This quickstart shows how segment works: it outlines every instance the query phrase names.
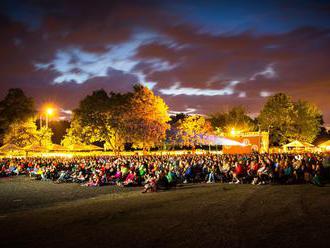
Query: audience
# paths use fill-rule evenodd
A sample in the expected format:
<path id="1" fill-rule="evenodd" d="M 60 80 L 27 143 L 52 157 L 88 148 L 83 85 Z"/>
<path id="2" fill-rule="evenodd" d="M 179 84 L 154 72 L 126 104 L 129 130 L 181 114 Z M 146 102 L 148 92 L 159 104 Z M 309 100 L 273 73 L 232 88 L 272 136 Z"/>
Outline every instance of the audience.
<path id="1" fill-rule="evenodd" d="M 329 178 L 330 163 L 329 156 L 318 154 L 272 154 L 220 155 L 191 155 L 139 156 L 118 156 L 62 158 L 0 158 L 0 177 L 19 175 L 27 175 L 38 180 L 53 181 L 57 183 L 73 182 L 86 186 L 119 185 L 124 187 L 137 186 L 144 186 L 144 192 L 153 192 L 159 189 L 167 189 L 182 183 L 217 183 L 215 182 L 238 184 L 243 183 L 260 184 L 287 184 L 310 183 L 321 186 L 323 182 Z"/>

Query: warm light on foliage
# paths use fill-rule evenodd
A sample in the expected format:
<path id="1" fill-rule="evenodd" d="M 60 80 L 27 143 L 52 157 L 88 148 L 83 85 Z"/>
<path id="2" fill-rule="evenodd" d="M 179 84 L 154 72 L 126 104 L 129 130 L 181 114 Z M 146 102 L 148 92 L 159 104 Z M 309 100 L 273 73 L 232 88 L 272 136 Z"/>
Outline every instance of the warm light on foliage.
<path id="1" fill-rule="evenodd" d="M 109 95 L 103 90 L 95 91 L 80 102 L 79 108 L 74 111 L 75 114 L 70 127 L 61 144 L 66 146 L 70 144 L 79 142 L 92 143 L 97 141 L 104 142 L 104 147 L 116 152 L 123 150 L 125 142 L 133 143 L 133 147 L 148 149 L 162 143 L 165 138 L 166 131 L 170 126 L 166 123 L 170 120 L 167 112 L 168 108 L 164 101 L 147 88 L 139 85 L 134 87 L 134 93 L 119 94 L 111 93 Z"/>
<path id="2" fill-rule="evenodd" d="M 212 132 L 212 128 L 210 122 L 206 120 L 203 116 L 195 115 L 192 116 L 188 116 L 183 119 L 178 121 L 177 126 L 177 132 L 176 134 L 177 138 L 176 138 L 179 143 L 181 143 L 181 146 L 189 146 L 194 147 L 198 145 L 208 145 L 208 140 L 204 138 Z"/>
<path id="3" fill-rule="evenodd" d="M 166 131 L 169 127 L 168 121 L 170 120 L 168 113 L 168 107 L 160 96 L 155 96 L 153 92 L 147 88 L 140 85 L 134 87 L 134 92 L 129 105 L 129 110 L 126 114 L 125 120 L 128 125 L 127 135 L 128 141 L 133 143 L 134 146 L 140 148 L 147 149 L 161 144 L 165 138 Z"/>
<path id="4" fill-rule="evenodd" d="M 235 133 L 232 135 L 235 135 L 237 131 L 242 132 L 247 132 L 252 131 L 255 129 L 255 125 L 256 126 L 251 117 L 248 116 L 246 111 L 244 107 L 240 106 L 236 107 L 234 107 L 230 110 L 227 112 L 221 112 L 213 114 L 210 117 L 210 121 L 213 127 L 213 128 L 217 130 L 217 134 L 220 135 L 223 133 Z"/>
<path id="5" fill-rule="evenodd" d="M 26 121 L 15 122 L 10 125 L 9 129 L 6 133 L 4 139 L 4 143 L 14 144 L 22 148 L 31 145 L 38 145 L 47 147 L 52 144 L 51 139 L 53 134 L 50 128 L 43 127 L 38 130 L 34 119 L 31 118 Z"/>

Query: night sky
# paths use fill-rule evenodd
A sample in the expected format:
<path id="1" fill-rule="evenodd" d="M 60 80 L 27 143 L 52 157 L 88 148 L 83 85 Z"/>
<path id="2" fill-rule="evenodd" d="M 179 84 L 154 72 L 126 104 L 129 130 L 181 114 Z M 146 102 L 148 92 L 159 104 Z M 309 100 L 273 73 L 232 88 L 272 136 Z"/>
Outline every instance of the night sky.
<path id="1" fill-rule="evenodd" d="M 139 82 L 147 86 L 163 97 L 173 113 L 182 112 L 203 114 L 225 110 L 236 105 L 244 105 L 252 115 L 257 114 L 267 97 L 277 92 L 284 92 L 296 99 L 302 98 L 317 104 L 323 113 L 326 123 L 330 124 L 330 1 L 227 1 L 110 1 L 73 1 L 67 0 L 45 1 L 29 1 L 1 0 L 0 8 L 0 98 L 4 96 L 9 88 L 20 87 L 30 96 L 36 97 L 37 106 L 47 101 L 54 102 L 63 109 L 63 115 L 76 107 L 81 99 L 94 90 L 102 88 L 108 91 L 117 91 L 124 92 L 132 89 L 132 85 Z"/>

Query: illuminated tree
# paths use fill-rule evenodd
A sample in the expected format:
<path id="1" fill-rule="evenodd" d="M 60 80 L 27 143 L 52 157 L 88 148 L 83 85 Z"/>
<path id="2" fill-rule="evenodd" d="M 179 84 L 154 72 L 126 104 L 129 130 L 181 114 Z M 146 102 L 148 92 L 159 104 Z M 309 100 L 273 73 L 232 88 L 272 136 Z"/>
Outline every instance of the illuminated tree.
<path id="1" fill-rule="evenodd" d="M 13 89 L 9 89 L 9 90 L 6 96 L 0 103 L 0 136 L 2 136 L 8 129 L 11 124 L 15 122 L 25 121 L 30 118 L 34 116 L 35 112 L 34 103 L 33 99 L 25 96 L 24 92 L 18 88 Z"/>
<path id="2" fill-rule="evenodd" d="M 80 102 L 79 107 L 74 112 L 74 117 L 69 129 L 68 128 L 67 133 L 61 143 L 66 146 L 82 142 L 87 144 L 99 141 L 105 143 L 105 148 L 115 151 L 119 151 L 123 149 L 125 140 L 124 139 L 124 131 L 123 116 L 129 99 L 130 93 L 124 95 L 120 94 L 110 93 L 110 97 L 104 90 L 98 90 L 89 95 Z"/>
<path id="3" fill-rule="evenodd" d="M 31 118 L 26 121 L 17 121 L 12 123 L 9 127 L 7 132 L 5 133 L 4 138 L 4 143 L 9 143 L 14 144 L 20 147 L 24 147 L 29 145 L 36 144 L 39 142 L 39 138 L 37 128 L 35 123 L 33 119 Z"/>
<path id="4" fill-rule="evenodd" d="M 230 111 L 221 113 L 216 113 L 210 116 L 210 121 L 213 127 L 213 128 L 218 130 L 218 132 L 229 132 L 233 129 L 243 132 L 253 131 L 255 128 L 255 124 L 251 117 L 248 116 L 244 107 L 243 106 L 239 106 L 237 107 L 233 107 Z"/>
<path id="5" fill-rule="evenodd" d="M 160 97 L 154 95 L 152 91 L 142 86 L 135 86 L 133 93 L 120 94 L 112 93 L 108 94 L 103 90 L 95 91 L 80 102 L 79 108 L 74 111 L 74 117 L 70 127 L 67 131 L 66 135 L 62 142 L 63 145 L 79 142 L 92 143 L 98 141 L 105 142 L 105 147 L 114 151 L 121 151 L 124 147 L 125 142 L 129 142 L 133 143 L 135 147 L 146 149 L 156 145 L 160 144 L 165 137 L 165 132 L 168 127 L 167 123 L 169 119 L 167 112 L 168 107 Z"/>
<path id="6" fill-rule="evenodd" d="M 178 135 L 178 131 L 179 121 L 184 119 L 188 117 L 189 116 L 183 113 L 179 113 L 181 114 L 176 114 L 175 116 L 171 116 L 171 120 L 169 122 L 170 127 L 166 132 L 166 144 L 170 145 L 172 149 L 175 149 L 176 146 L 182 146 L 182 142 L 180 138 L 180 135 Z"/>
<path id="7" fill-rule="evenodd" d="M 82 128 L 79 122 L 76 118 L 73 118 L 70 124 L 70 126 L 66 131 L 66 133 L 61 141 L 61 145 L 68 147 L 74 144 L 78 144 L 82 142 Z"/>
<path id="8" fill-rule="evenodd" d="M 24 147 L 26 146 L 35 144 L 47 147 L 52 144 L 51 138 L 53 134 L 50 128 L 42 127 L 41 129 L 37 130 L 36 122 L 35 122 L 34 118 L 30 118 L 25 121 L 16 121 L 10 125 L 8 130 L 5 134 L 4 139 L 4 143 L 9 143 L 14 144 L 20 147 Z"/>
<path id="9" fill-rule="evenodd" d="M 319 131 L 322 124 L 322 117 L 320 111 L 313 105 L 304 101 L 293 102 L 291 98 L 283 93 L 279 93 L 270 97 L 264 106 L 258 118 L 260 124 L 262 129 L 270 129 L 270 140 L 273 145 L 279 144 L 281 145 L 293 140 L 298 139 L 304 141 L 312 142 Z"/>
<path id="10" fill-rule="evenodd" d="M 287 143 L 289 138 L 295 130 L 293 128 L 294 121 L 293 116 L 296 116 L 296 114 L 293 103 L 291 97 L 290 97 L 283 93 L 278 93 L 268 98 L 266 103 L 260 113 L 258 120 L 262 129 L 265 130 L 270 129 L 270 144 L 279 144 L 281 145 Z"/>
<path id="11" fill-rule="evenodd" d="M 208 144 L 208 141 L 207 136 L 212 132 L 212 128 L 210 122 L 206 120 L 203 116 L 197 115 L 192 115 L 178 121 L 177 124 L 177 141 L 179 141 L 182 145 L 183 146 L 190 146 L 194 148 L 195 146 Z"/>
<path id="12" fill-rule="evenodd" d="M 134 93 L 130 99 L 128 111 L 125 114 L 124 120 L 126 128 L 126 137 L 127 141 L 132 142 L 135 147 L 146 149 L 162 144 L 164 140 L 166 135 L 166 131 L 169 127 L 168 121 L 170 120 L 168 113 L 168 107 L 161 97 L 155 96 L 153 92 L 147 88 L 137 84 L 134 88 Z"/>
<path id="13" fill-rule="evenodd" d="M 37 130 L 37 141 L 40 146 L 49 147 L 52 143 L 52 139 L 53 133 L 51 129 L 46 127 L 42 127 L 41 129 Z"/>
<path id="14" fill-rule="evenodd" d="M 294 120 L 294 128 L 295 132 L 292 133 L 291 138 L 297 140 L 309 142 L 313 142 L 317 135 L 320 131 L 321 125 L 323 124 L 323 120 L 322 115 L 318 108 L 314 105 L 306 101 L 300 100 L 294 103 L 294 108 L 296 112 L 296 116 L 293 116 Z"/>

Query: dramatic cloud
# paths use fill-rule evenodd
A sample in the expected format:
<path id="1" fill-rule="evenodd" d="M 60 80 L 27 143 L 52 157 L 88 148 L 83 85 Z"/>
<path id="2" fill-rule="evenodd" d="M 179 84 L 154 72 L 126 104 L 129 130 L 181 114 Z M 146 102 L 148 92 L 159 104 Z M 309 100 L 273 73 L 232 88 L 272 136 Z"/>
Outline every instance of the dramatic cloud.
<path id="1" fill-rule="evenodd" d="M 303 1 L 289 3 L 285 1 L 249 2 L 238 2 L 232 5 L 216 1 L 207 3 L 203 1 L 112 1 L 63 1 L 7 0 L 0 3 L 0 58 L 1 98 L 10 87 L 21 87 L 30 95 L 35 97 L 38 104 L 50 100 L 58 103 L 66 114 L 78 105 L 80 99 L 94 90 L 103 88 L 109 91 L 130 91 L 133 85 L 139 82 L 151 88 L 165 99 L 172 112 L 200 113 L 204 114 L 225 109 L 238 104 L 246 106 L 252 114 L 258 112 L 268 96 L 280 91 L 292 95 L 295 99 L 302 98 L 317 104 L 323 112 L 326 122 L 330 123 L 330 109 L 328 97 L 330 93 L 330 29 L 329 6 L 322 1 Z"/>

